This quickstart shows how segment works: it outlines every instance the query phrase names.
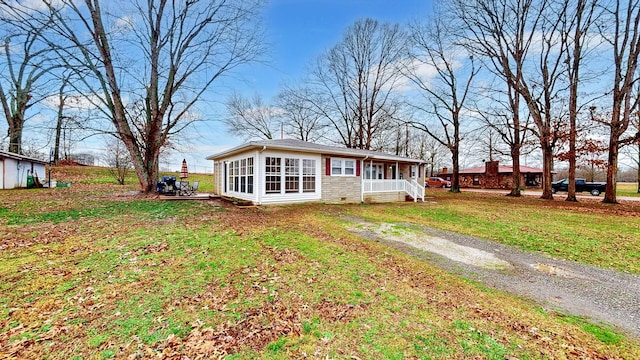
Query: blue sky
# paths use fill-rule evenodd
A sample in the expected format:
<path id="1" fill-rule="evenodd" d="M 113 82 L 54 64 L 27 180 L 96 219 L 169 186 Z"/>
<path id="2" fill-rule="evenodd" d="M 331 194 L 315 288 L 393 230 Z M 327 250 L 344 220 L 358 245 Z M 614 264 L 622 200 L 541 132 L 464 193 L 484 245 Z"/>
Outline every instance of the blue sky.
<path id="1" fill-rule="evenodd" d="M 270 51 L 266 58 L 267 64 L 254 64 L 240 68 L 237 75 L 230 81 L 225 81 L 224 91 L 215 91 L 219 96 L 215 110 L 210 108 L 217 119 L 221 118 L 224 114 L 225 91 L 236 91 L 248 96 L 258 93 L 267 103 L 278 92 L 279 86 L 285 82 L 297 82 L 304 75 L 309 64 L 324 51 L 339 42 L 346 28 L 357 20 L 368 17 L 384 22 L 399 23 L 403 24 L 415 20 L 425 19 L 432 11 L 431 0 L 270 0 L 264 10 L 264 23 L 266 30 L 266 38 Z M 192 151 L 184 148 L 187 161 L 210 165 L 203 159 L 207 156 L 241 143 L 242 139 L 234 138 L 228 135 L 220 121 L 205 122 L 195 131 L 197 135 L 190 138 L 194 142 Z M 172 159 L 169 165 L 178 169 L 180 164 Z"/>
<path id="2" fill-rule="evenodd" d="M 179 135 L 176 142 L 178 149 L 169 151 L 161 155 L 162 168 L 168 170 L 179 170 L 183 157 L 200 172 L 211 172 L 212 162 L 204 159 L 208 156 L 239 144 L 244 140 L 229 135 L 220 120 L 226 116 L 225 102 L 229 94 L 233 91 L 241 93 L 249 97 L 258 92 L 268 104 L 276 94 L 283 83 L 297 83 L 305 74 L 308 67 L 321 53 L 339 42 L 346 28 L 357 20 L 369 17 L 380 21 L 403 24 L 415 20 L 425 19 L 432 10 L 431 0 L 267 0 L 263 13 L 263 20 L 268 51 L 264 58 L 264 63 L 256 63 L 238 68 L 228 77 L 217 81 L 213 84 L 211 93 L 204 97 L 198 107 L 204 120 Z M 105 150 L 100 137 L 92 137 L 74 145 L 74 152 L 87 152 L 99 154 Z M 22 141 L 42 146 L 44 152 L 48 153 L 46 137 L 37 131 L 38 135 L 26 135 Z M 6 132 L 6 124 L 0 124 L 0 131 Z M 31 125 L 37 120 L 32 118 Z"/>
<path id="3" fill-rule="evenodd" d="M 265 25 L 267 29 L 267 39 L 271 46 L 270 66 L 254 66 L 244 72 L 251 88 L 255 89 L 266 97 L 276 94 L 279 85 L 286 80 L 296 81 L 304 74 L 307 66 L 325 50 L 336 44 L 340 39 L 346 28 L 357 20 L 368 17 L 382 21 L 403 23 L 427 17 L 432 8 L 431 0 L 272 0 L 268 3 L 265 13 Z"/>

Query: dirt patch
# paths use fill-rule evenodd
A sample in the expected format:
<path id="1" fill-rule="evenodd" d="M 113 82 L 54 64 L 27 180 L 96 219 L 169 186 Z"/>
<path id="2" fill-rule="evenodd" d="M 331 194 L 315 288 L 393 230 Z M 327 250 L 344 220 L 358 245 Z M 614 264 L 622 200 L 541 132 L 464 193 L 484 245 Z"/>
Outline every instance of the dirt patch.
<path id="1" fill-rule="evenodd" d="M 458 262 L 485 268 L 500 269 L 506 269 L 511 267 L 510 263 L 499 258 L 493 253 L 472 247 L 461 245 L 440 237 L 423 234 L 418 234 L 396 227 L 392 224 L 381 224 L 378 226 L 366 226 L 369 230 L 374 232 L 376 235 L 385 237 L 385 239 L 408 244 L 418 249 L 432 252 Z"/>
<path id="2" fill-rule="evenodd" d="M 373 223 L 355 218 L 347 218 L 354 225 L 349 227 L 350 231 L 370 240 L 380 242 L 416 257 L 430 262 L 453 273 L 478 281 L 500 290 L 534 299 L 545 307 L 569 314 L 588 317 L 593 321 L 610 324 L 635 337 L 640 337 L 640 276 L 628 274 L 548 257 L 541 254 L 524 251 L 508 246 L 489 241 L 426 227 L 419 227 L 409 224 L 399 224 Z"/>

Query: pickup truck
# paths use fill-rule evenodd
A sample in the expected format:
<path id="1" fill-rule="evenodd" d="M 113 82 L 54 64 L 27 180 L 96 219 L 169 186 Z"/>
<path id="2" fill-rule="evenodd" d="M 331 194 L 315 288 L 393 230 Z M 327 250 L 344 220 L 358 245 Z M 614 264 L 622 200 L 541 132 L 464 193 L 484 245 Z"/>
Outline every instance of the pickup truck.
<path id="1" fill-rule="evenodd" d="M 576 192 L 589 192 L 593 196 L 597 196 L 604 192 L 606 187 L 606 183 L 600 182 L 588 182 L 582 178 L 576 178 L 575 182 L 576 186 Z M 568 191 L 568 179 L 563 179 L 552 183 L 552 192 L 555 193 L 558 191 Z"/>

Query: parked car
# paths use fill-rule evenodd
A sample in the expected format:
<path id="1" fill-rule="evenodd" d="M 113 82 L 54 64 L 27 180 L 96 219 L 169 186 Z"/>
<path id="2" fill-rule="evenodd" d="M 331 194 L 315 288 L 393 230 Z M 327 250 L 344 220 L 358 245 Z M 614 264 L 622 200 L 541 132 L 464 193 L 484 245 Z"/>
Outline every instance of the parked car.
<path id="1" fill-rule="evenodd" d="M 428 177 L 425 181 L 425 186 L 429 187 L 433 187 L 450 188 L 451 186 L 451 181 L 446 180 L 439 177 Z"/>
<path id="2" fill-rule="evenodd" d="M 575 181 L 576 192 L 589 192 L 593 196 L 597 196 L 604 192 L 606 187 L 606 183 L 600 182 L 588 182 L 582 178 L 576 178 Z M 558 191 L 568 191 L 568 180 L 567 178 L 552 183 L 552 192 L 555 193 Z"/>

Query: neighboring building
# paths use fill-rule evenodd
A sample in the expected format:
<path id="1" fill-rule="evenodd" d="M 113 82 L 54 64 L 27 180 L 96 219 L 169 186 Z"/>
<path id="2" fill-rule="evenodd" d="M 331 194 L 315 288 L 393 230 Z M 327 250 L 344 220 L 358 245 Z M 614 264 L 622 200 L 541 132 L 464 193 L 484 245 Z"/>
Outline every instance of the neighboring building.
<path id="1" fill-rule="evenodd" d="M 11 189 L 25 187 L 27 186 L 27 176 L 33 174 L 43 179 L 46 174 L 45 169 L 46 162 L 33 158 L 10 152 L 0 151 L 0 189 Z"/>
<path id="2" fill-rule="evenodd" d="M 321 145 L 292 139 L 281 139 L 251 142 L 206 158 L 214 161 L 215 193 L 222 196 L 237 198 L 259 204 L 306 202 L 315 201 L 333 203 L 388 202 L 404 201 L 408 197 L 415 201 L 424 199 L 424 164 L 422 160 L 414 159 L 378 152 Z"/>
<path id="3" fill-rule="evenodd" d="M 95 157 L 93 154 L 85 153 L 79 153 L 75 154 L 71 154 L 68 158 L 80 165 L 94 166 L 95 162 Z"/>
<path id="4" fill-rule="evenodd" d="M 511 189 L 512 179 L 513 165 L 501 165 L 496 161 L 485 162 L 484 166 L 477 167 L 466 169 L 460 171 L 460 188 Z M 520 166 L 521 184 L 525 187 L 529 187 L 536 188 L 541 186 L 543 170 L 542 169 L 525 166 Z M 452 174 L 448 172 L 447 168 L 444 168 L 441 174 L 437 175 L 447 180 L 451 180 Z"/>

